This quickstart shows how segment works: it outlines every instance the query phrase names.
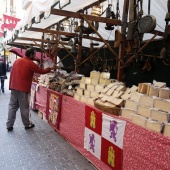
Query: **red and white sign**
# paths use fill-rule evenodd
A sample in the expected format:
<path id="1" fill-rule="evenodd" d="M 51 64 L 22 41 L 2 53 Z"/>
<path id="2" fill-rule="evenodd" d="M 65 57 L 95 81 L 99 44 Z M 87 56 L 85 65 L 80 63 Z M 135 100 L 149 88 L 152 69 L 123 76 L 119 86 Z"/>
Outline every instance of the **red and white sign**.
<path id="1" fill-rule="evenodd" d="M 96 109 L 86 105 L 85 110 L 86 111 L 85 118 L 85 128 L 84 143 L 84 147 L 95 156 L 99 159 L 107 164 L 111 169 L 116 170 L 121 170 L 122 168 L 123 152 L 123 141 L 126 122 L 112 117 L 107 115 Z"/>

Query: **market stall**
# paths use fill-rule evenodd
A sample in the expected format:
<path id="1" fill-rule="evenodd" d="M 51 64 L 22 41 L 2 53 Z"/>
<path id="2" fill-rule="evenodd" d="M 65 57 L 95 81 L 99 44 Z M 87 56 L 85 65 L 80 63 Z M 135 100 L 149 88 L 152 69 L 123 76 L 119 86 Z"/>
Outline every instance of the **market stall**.
<path id="1" fill-rule="evenodd" d="M 133 123 L 129 120 L 121 117 L 106 113 L 104 113 L 117 120 L 121 120 L 126 121 L 126 126 L 123 139 L 123 150 L 122 165 L 122 169 L 137 169 L 141 170 L 146 169 L 157 169 L 168 170 L 170 167 L 168 162 L 170 158 L 169 152 L 170 146 L 170 138 L 156 132 L 151 131 L 144 128 Z M 59 133 L 77 150 L 83 155 L 99 169 L 114 169 L 107 164 L 98 159 L 98 158 L 86 149 L 84 147 L 84 137 L 86 117 L 86 107 L 88 107 L 97 114 L 102 114 L 102 111 L 94 107 L 76 100 L 73 98 L 62 94 L 61 115 L 61 120 L 59 124 L 59 129 L 53 128 Z M 44 87 L 39 86 L 39 91 L 44 90 Z M 47 97 L 46 93 L 46 101 L 51 99 Z M 53 94 L 56 94 L 56 92 L 49 91 Z M 36 102 L 41 103 L 40 99 Z M 41 98 L 36 98 L 39 99 Z"/>
<path id="2" fill-rule="evenodd" d="M 68 62 L 74 70 L 71 75 L 64 72 L 57 71 L 40 78 L 39 82 L 36 86 L 36 93 L 33 87 L 32 107 L 40 111 L 54 129 L 63 136 L 66 140 L 99 169 L 105 170 L 110 169 L 120 170 L 121 169 L 138 169 L 169 170 L 170 166 L 168 162 L 170 158 L 169 151 L 170 147 L 169 128 L 170 128 L 169 119 L 170 106 L 169 101 L 170 95 L 170 89 L 166 85 L 167 80 L 164 71 L 162 76 L 156 76 L 157 72 L 152 72 L 159 62 L 166 66 L 170 65 L 168 52 L 169 42 L 168 22 L 170 21 L 169 8 L 169 0 L 166 7 L 164 1 L 143 1 L 123 0 L 105 3 L 105 0 L 97 0 L 82 2 L 78 0 L 68 1 L 61 8 L 61 2 L 55 0 L 50 2 L 47 9 L 44 4 L 39 5 L 40 0 L 36 0 L 30 7 L 32 15 L 22 20 L 15 30 L 11 33 L 14 38 L 14 43 L 12 38 L 8 35 L 4 40 L 4 45 L 9 44 L 21 43 L 21 41 L 26 41 L 27 47 L 34 46 L 47 54 L 48 57 L 57 65 L 56 56 L 61 57 L 63 61 L 69 58 Z M 92 65 L 93 71 L 89 78 L 79 74 L 80 69 L 87 60 Z M 155 44 L 152 50 L 145 51 L 146 48 L 156 37 L 163 38 L 166 46 L 161 50 L 163 46 Z M 123 78 L 130 81 L 135 80 L 134 86 L 127 87 L 127 81 L 122 82 Z M 155 77 L 164 82 L 159 86 L 154 81 Z M 19 30 L 22 31 L 23 38 L 18 37 Z M 60 55 L 63 50 L 68 54 Z M 114 122 L 114 129 L 109 128 Z M 148 80 L 146 75 L 150 75 L 150 79 Z M 35 8 L 36 14 L 32 13 Z M 130 73 L 131 68 L 135 69 Z M 37 7 L 41 7 L 40 12 Z M 139 76 L 144 74 L 144 78 Z M 97 131 L 94 127 L 98 127 Z"/>

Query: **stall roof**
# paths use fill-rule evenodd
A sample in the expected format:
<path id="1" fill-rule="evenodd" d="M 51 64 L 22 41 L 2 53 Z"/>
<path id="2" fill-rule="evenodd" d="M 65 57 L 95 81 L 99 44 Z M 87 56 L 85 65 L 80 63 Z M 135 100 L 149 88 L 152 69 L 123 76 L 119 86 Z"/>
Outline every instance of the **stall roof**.
<path id="1" fill-rule="evenodd" d="M 42 40 L 43 32 L 49 32 L 48 28 L 56 23 L 57 23 L 67 17 L 78 18 L 82 18 L 82 16 L 77 12 L 81 10 L 85 10 L 89 14 L 91 13 L 91 9 L 95 4 L 97 5 L 100 1 L 103 11 L 104 11 L 108 5 L 108 1 L 104 0 L 69 0 L 67 5 L 67 0 L 62 2 L 66 4 L 61 4 L 62 1 L 56 0 L 33 0 L 32 5 L 30 9 L 17 25 L 13 32 L 7 32 L 7 35 L 3 42 L 5 46 L 5 44 L 14 45 L 12 46 L 18 45 L 22 46 L 32 44 L 36 45 L 39 47 L 41 47 L 43 41 L 47 42 L 46 40 Z M 114 0 L 112 6 L 113 10 L 116 11 L 117 3 L 119 1 L 119 8 L 120 20 L 115 20 L 106 18 L 105 13 L 100 17 L 93 17 L 89 15 L 84 15 L 89 19 L 96 21 L 100 20 L 98 32 L 104 40 L 108 40 L 115 41 L 115 29 L 122 29 L 119 25 L 123 24 L 122 16 L 124 5 L 125 0 Z M 157 36 L 158 39 L 163 36 L 165 25 L 165 20 L 164 20 L 167 10 L 167 0 L 162 0 L 160 1 L 156 0 L 152 0 L 151 5 L 150 14 L 156 17 L 156 22 L 157 22 L 155 30 L 159 31 L 161 36 Z M 82 46 L 90 48 L 91 38 L 98 41 L 100 48 L 104 43 L 102 42 L 100 37 L 91 35 L 89 36 L 85 35 L 82 41 Z M 114 30 L 109 31 L 105 29 L 106 23 L 113 23 L 117 25 Z M 144 15 L 148 15 L 148 1 L 143 1 L 143 11 Z M 151 33 L 144 34 L 144 40 L 150 39 L 155 32 Z M 59 33 L 64 35 L 69 33 L 61 32 Z M 65 6 L 61 9 L 62 5 Z M 50 30 L 53 34 L 53 30 Z M 67 45 L 65 44 L 67 48 Z"/>
<path id="2" fill-rule="evenodd" d="M 13 53 L 20 57 L 24 57 L 25 55 L 26 50 L 25 49 L 17 48 L 13 48 L 8 51 L 12 53 Z M 41 60 L 41 54 L 42 56 L 42 60 L 46 60 L 45 61 L 49 59 L 49 58 L 45 53 L 37 52 L 36 51 L 36 55 L 35 60 Z"/>

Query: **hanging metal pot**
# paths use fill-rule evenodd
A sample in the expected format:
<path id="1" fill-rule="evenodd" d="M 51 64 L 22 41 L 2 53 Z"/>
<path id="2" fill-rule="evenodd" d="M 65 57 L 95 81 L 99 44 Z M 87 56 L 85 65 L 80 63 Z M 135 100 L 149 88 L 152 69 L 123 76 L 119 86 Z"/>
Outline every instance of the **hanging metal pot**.
<path id="1" fill-rule="evenodd" d="M 165 18 L 165 21 L 170 21 L 170 0 L 168 0 L 167 3 L 167 7 L 168 11 Z"/>
<path id="2" fill-rule="evenodd" d="M 166 41 L 170 40 L 170 25 L 166 25 L 165 28 L 165 32 L 164 37 L 165 41 Z"/>
<path id="3" fill-rule="evenodd" d="M 148 15 L 145 16 L 141 18 L 138 24 L 138 28 L 140 33 L 149 33 L 153 31 L 155 29 L 156 25 L 156 18 L 152 15 L 150 15 L 150 5 L 151 1 L 150 3 L 151 0 L 148 0 Z"/>

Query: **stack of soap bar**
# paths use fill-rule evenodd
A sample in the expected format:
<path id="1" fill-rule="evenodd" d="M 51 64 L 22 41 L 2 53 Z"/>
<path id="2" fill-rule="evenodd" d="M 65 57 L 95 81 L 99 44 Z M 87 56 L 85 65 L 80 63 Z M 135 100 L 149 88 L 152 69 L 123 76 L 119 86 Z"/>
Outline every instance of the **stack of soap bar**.
<path id="1" fill-rule="evenodd" d="M 146 123 L 146 119 L 147 120 L 145 117 L 138 115 L 134 115 L 132 119 L 132 121 L 133 123 L 142 127 L 145 127 Z"/>
<path id="2" fill-rule="evenodd" d="M 170 137 L 170 123 L 165 123 L 164 130 L 163 134 L 166 136 Z"/>
<path id="3" fill-rule="evenodd" d="M 136 111 L 124 108 L 122 108 L 121 111 L 121 115 L 122 117 L 127 119 L 132 120 L 133 116 L 136 115 Z"/>
<path id="4" fill-rule="evenodd" d="M 156 109 L 151 108 L 150 117 L 152 119 L 163 123 L 164 122 L 168 122 L 169 118 L 169 113 L 161 111 L 160 111 Z"/>
<path id="5" fill-rule="evenodd" d="M 138 105 L 137 109 L 137 113 L 140 115 L 145 117 L 148 118 L 150 117 L 150 107 L 144 106 L 142 105 Z"/>
<path id="6" fill-rule="evenodd" d="M 150 120 L 148 119 L 146 122 L 146 128 L 148 129 L 156 132 L 161 133 L 162 127 L 162 123 L 156 121 Z"/>

